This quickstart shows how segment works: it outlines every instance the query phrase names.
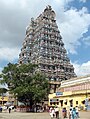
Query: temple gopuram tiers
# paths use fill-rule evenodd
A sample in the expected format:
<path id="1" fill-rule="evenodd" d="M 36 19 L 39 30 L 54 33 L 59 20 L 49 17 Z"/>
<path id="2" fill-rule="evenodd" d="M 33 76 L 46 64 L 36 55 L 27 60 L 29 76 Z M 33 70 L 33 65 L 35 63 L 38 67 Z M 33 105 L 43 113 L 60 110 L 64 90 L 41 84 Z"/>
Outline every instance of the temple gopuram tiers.
<path id="1" fill-rule="evenodd" d="M 60 32 L 58 29 L 58 28 L 55 17 L 56 17 L 56 15 L 54 11 L 52 10 L 51 6 L 47 6 L 45 10 L 44 10 L 42 14 L 40 14 L 34 21 L 34 18 L 31 18 L 31 22 L 30 23 L 26 29 L 26 34 L 21 51 L 21 52 L 19 55 L 19 64 L 26 63 L 30 62 L 34 64 L 38 64 L 38 68 L 37 70 L 45 74 L 47 77 L 49 81 L 50 85 L 50 89 L 51 93 L 55 92 L 60 85 L 60 82 L 63 80 L 67 80 L 71 78 L 76 76 L 74 72 L 74 68 L 73 65 L 70 64 L 70 60 L 67 55 L 66 49 L 64 48 L 64 44 L 61 37 Z"/>

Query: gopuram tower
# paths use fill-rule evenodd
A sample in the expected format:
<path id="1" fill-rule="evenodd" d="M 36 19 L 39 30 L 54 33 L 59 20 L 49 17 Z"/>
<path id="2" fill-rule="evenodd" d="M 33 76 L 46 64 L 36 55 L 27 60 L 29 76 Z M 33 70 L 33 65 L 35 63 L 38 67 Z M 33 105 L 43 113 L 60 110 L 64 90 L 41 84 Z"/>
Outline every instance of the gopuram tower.
<path id="1" fill-rule="evenodd" d="M 29 62 L 34 64 L 38 64 L 38 70 L 46 75 L 49 81 L 50 87 L 50 91 L 51 93 L 56 92 L 58 87 L 60 86 L 60 82 L 63 80 L 67 80 L 71 78 L 76 76 L 74 72 L 74 68 L 72 64 L 70 64 L 70 60 L 67 55 L 66 49 L 64 48 L 64 44 L 61 37 L 60 32 L 57 25 L 55 17 L 56 15 L 54 11 L 52 10 L 51 6 L 47 6 L 45 10 L 34 20 L 35 19 L 31 18 L 31 22 L 30 23 L 26 29 L 26 33 L 22 48 L 21 47 L 21 52 L 19 55 L 19 64 L 27 63 Z"/>

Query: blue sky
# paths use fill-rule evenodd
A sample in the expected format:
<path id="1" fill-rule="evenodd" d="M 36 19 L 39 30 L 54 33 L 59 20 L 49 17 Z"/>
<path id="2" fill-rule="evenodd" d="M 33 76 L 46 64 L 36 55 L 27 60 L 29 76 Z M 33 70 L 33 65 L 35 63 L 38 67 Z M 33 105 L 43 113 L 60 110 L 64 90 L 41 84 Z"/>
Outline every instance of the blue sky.
<path id="1" fill-rule="evenodd" d="M 34 1 L 28 0 L 0 0 L 0 72 L 2 71 L 3 67 L 7 65 L 9 62 L 16 63 L 18 60 L 19 55 L 21 47 L 25 37 L 25 32 L 26 28 L 30 21 L 31 17 L 32 17 L 36 18 L 39 14 L 43 12 L 43 11 L 47 5 L 51 5 L 56 14 L 56 18 L 59 29 L 63 39 L 62 39 L 64 43 L 69 57 L 75 69 L 75 73 L 79 76 L 90 74 L 90 0 L 32 0 Z"/>

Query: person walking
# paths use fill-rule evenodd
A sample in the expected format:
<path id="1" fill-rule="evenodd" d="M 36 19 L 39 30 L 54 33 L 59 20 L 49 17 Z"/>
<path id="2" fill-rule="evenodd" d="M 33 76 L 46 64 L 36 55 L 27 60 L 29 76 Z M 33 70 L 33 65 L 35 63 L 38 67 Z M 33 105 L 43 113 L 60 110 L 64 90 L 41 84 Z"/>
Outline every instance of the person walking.
<path id="1" fill-rule="evenodd" d="M 2 107 L 0 105 L 0 112 L 2 112 Z"/>
<path id="2" fill-rule="evenodd" d="M 9 106 L 9 113 L 11 113 L 11 108 Z"/>
<path id="3" fill-rule="evenodd" d="M 56 105 L 55 110 L 55 115 L 57 119 L 59 119 L 59 109 Z"/>
<path id="4" fill-rule="evenodd" d="M 62 112 L 63 119 L 67 118 L 67 111 L 65 107 L 64 109 L 63 107 Z"/>
<path id="5" fill-rule="evenodd" d="M 76 111 L 75 106 L 72 111 L 72 118 L 70 119 L 77 119 Z"/>
<path id="6" fill-rule="evenodd" d="M 79 117 L 79 113 L 78 106 L 76 106 L 76 113 L 78 119 Z"/>
<path id="7" fill-rule="evenodd" d="M 49 111 L 50 117 L 52 113 L 52 107 L 50 107 Z"/>
<path id="8" fill-rule="evenodd" d="M 69 119 L 72 119 L 72 109 L 70 107 L 69 114 Z"/>
<path id="9" fill-rule="evenodd" d="M 55 117 L 55 110 L 53 106 L 50 114 L 51 118 L 51 119 Z"/>

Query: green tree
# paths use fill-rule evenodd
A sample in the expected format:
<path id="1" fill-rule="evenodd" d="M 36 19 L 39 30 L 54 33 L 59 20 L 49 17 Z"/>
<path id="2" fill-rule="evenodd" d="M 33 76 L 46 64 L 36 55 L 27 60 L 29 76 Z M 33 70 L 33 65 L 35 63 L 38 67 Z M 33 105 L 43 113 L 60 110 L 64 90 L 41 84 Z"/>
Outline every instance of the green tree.
<path id="1" fill-rule="evenodd" d="M 0 96 L 4 96 L 2 95 L 7 92 L 7 89 L 5 88 L 0 88 Z"/>
<path id="2" fill-rule="evenodd" d="M 9 63 L 3 70 L 2 73 L 3 80 L 0 82 L 5 83 L 8 85 L 9 89 L 9 91 L 15 95 L 16 97 L 17 95 L 18 100 L 22 102 L 26 105 L 31 105 L 41 102 L 47 95 L 49 90 L 48 81 L 46 78 L 47 77 L 39 72 L 36 72 L 36 69 L 38 66 L 34 64 L 23 64 L 19 66 L 20 65 L 14 64 Z"/>

